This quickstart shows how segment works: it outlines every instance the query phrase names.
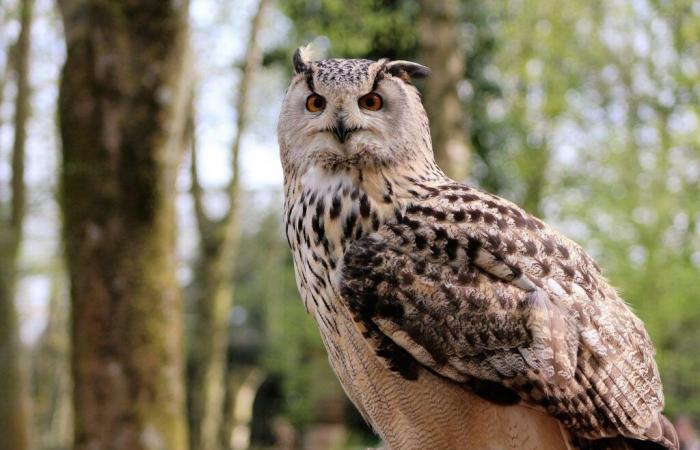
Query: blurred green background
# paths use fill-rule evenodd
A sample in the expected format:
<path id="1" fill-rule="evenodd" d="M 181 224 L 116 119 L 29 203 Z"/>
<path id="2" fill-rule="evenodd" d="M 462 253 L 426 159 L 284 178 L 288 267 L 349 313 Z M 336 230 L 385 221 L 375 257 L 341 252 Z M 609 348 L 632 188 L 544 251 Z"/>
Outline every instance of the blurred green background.
<path id="1" fill-rule="evenodd" d="M 493 2 L 466 0 L 337 0 L 239 1 L 193 0 L 167 6 L 179 10 L 188 43 L 192 98 L 172 202 L 177 210 L 176 275 L 184 306 L 174 313 L 182 317 L 185 363 L 174 363 L 175 379 L 187 393 L 180 436 L 189 435 L 187 443 L 173 446 L 142 439 L 138 449 L 346 449 L 379 445 L 336 383 L 314 324 L 298 298 L 290 256 L 281 227 L 282 181 L 275 134 L 276 117 L 291 73 L 291 55 L 296 46 L 311 42 L 320 57 L 407 59 L 431 66 L 434 76 L 419 83 L 430 118 L 438 160 L 451 175 L 515 201 L 580 243 L 603 267 L 609 279 L 645 323 L 655 344 L 670 418 L 700 421 L 700 42 L 700 0 L 512 0 Z M 92 5 L 118 15 L 122 9 L 154 6 L 158 2 L 3 0 L 0 4 L 0 234 L 0 374 L 6 381 L 0 392 L 0 450 L 81 448 L 78 392 L 91 387 L 73 383 L 72 375 L 83 354 L 71 358 L 80 305 L 71 297 L 68 266 L 80 271 L 63 256 L 62 218 L 71 206 L 69 194 L 58 194 L 66 179 L 66 141 L 57 124 L 59 83 L 66 55 L 64 31 L 71 6 Z M 121 39 L 106 32 L 103 39 Z"/>

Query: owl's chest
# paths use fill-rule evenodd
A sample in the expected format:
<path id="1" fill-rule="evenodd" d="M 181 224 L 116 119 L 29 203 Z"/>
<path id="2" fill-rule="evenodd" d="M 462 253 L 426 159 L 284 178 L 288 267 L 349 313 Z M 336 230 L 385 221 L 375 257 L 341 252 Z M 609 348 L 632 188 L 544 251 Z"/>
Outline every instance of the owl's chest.
<path id="1" fill-rule="evenodd" d="M 389 204 L 377 204 L 366 191 L 349 176 L 325 177 L 316 176 L 303 179 L 295 188 L 293 192 L 288 191 L 285 206 L 285 220 L 286 234 L 293 256 L 297 285 L 307 310 L 315 317 L 323 336 L 338 332 L 339 311 L 342 307 L 334 289 L 337 284 L 337 279 L 345 250 L 356 240 L 378 229 L 391 209 Z"/>

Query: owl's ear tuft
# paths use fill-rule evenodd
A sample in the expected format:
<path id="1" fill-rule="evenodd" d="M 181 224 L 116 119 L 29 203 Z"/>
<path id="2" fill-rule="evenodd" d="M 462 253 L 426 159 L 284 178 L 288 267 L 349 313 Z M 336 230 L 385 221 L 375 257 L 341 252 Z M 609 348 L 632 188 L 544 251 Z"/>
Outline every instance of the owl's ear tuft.
<path id="1" fill-rule="evenodd" d="M 385 66 L 387 71 L 394 76 L 401 78 L 405 81 L 410 82 L 411 79 L 419 79 L 429 77 L 432 71 L 427 67 L 417 63 L 403 60 L 398 60 L 396 61 L 391 61 Z"/>
<path id="2" fill-rule="evenodd" d="M 295 50 L 292 60 L 295 73 L 299 74 L 307 72 L 310 70 L 310 63 L 311 61 L 310 56 L 311 52 L 310 45 L 300 47 Z"/>

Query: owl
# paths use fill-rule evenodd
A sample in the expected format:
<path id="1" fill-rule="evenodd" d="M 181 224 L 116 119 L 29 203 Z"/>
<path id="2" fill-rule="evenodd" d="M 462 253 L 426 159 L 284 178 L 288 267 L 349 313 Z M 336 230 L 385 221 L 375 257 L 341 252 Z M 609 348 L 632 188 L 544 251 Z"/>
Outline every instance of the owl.
<path id="1" fill-rule="evenodd" d="M 599 267 L 581 247 L 507 200 L 448 178 L 434 162 L 428 119 L 412 80 L 428 76 L 430 69 L 409 61 L 344 59 L 312 60 L 303 48 L 293 54 L 294 73 L 280 112 L 278 135 L 284 174 L 284 217 L 286 236 L 293 255 L 297 285 L 308 312 L 315 318 L 331 365 L 348 397 L 391 449 L 678 449 L 674 428 L 662 414 L 664 400 L 652 344 L 643 325 L 605 279 Z"/>

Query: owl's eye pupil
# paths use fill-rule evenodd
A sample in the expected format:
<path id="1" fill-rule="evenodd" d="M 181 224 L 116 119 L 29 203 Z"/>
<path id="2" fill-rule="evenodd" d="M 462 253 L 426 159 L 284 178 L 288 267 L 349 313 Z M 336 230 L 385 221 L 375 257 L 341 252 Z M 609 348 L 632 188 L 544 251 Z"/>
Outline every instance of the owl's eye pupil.
<path id="1" fill-rule="evenodd" d="M 321 99 L 317 97 L 313 101 L 313 103 L 315 107 L 320 109 L 323 105 L 323 103 Z"/>
<path id="2" fill-rule="evenodd" d="M 374 101 L 372 98 L 368 98 L 365 103 L 366 103 L 367 106 L 371 108 L 372 107 L 373 107 L 375 102 Z"/>

